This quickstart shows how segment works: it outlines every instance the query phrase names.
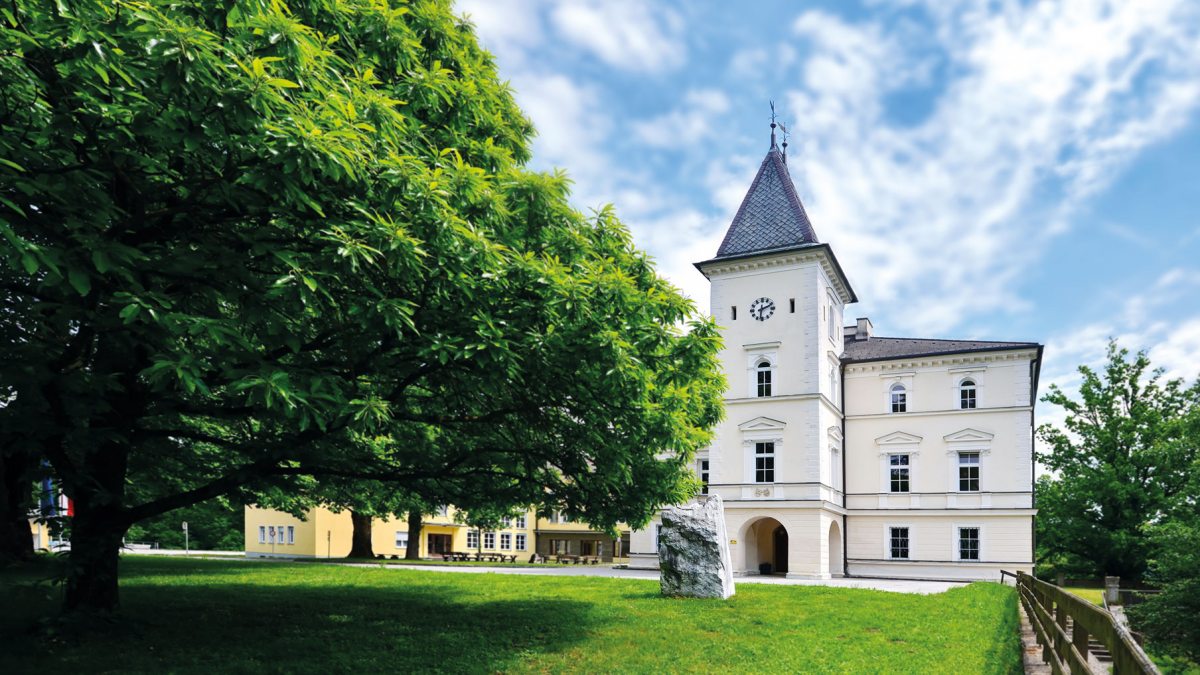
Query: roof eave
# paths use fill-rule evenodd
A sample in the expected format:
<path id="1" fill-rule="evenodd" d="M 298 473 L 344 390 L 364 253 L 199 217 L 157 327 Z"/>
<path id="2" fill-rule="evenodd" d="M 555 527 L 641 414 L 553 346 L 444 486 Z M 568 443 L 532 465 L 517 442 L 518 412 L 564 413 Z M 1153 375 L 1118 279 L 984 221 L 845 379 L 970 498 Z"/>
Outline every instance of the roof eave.
<path id="1" fill-rule="evenodd" d="M 853 364 L 921 358 L 992 352 L 1005 352 L 1010 351 L 1037 350 L 1036 360 L 1040 362 L 1043 345 L 1036 343 L 1024 343 L 1024 344 L 1001 347 L 986 347 L 945 351 L 929 352 L 859 359 L 842 357 L 841 361 L 845 364 Z"/>
<path id="2" fill-rule="evenodd" d="M 716 264 L 753 258 L 771 256 L 786 253 L 810 250 L 823 249 L 828 255 L 832 265 L 849 294 L 850 298 L 848 304 L 857 303 L 858 298 L 836 256 L 828 243 L 806 243 L 801 244 L 717 257 L 703 261 L 694 263 L 695 268 L 708 278 L 710 278 L 704 267 Z"/>

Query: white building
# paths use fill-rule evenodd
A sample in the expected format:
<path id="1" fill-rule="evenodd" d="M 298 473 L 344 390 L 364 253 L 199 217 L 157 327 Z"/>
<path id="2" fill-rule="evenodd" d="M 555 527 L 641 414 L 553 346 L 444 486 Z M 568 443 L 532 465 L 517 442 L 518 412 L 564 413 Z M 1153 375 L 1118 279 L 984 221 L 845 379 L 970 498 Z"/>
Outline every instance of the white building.
<path id="1" fill-rule="evenodd" d="M 1042 346 L 1032 342 L 993 342 L 876 337 L 868 318 L 843 329 L 843 309 L 858 300 L 829 245 L 818 242 L 773 137 L 770 148 L 715 257 L 695 265 L 711 281 L 711 312 L 724 329 L 723 361 L 728 382 L 726 413 L 711 447 L 698 456 L 697 471 L 711 493 L 722 495 L 736 574 L 776 573 L 799 578 L 829 578 L 843 575 L 951 579 L 998 579 L 1000 569 L 1031 571 L 1033 556 L 1033 416 Z M 631 567 L 657 567 L 657 522 L 631 537 Z"/>

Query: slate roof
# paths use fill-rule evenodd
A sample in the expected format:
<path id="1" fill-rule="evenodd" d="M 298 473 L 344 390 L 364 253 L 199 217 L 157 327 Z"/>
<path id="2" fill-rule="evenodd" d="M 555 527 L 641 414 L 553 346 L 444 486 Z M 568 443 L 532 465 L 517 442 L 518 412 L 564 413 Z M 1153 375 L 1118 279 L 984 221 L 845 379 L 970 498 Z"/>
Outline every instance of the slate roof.
<path id="1" fill-rule="evenodd" d="M 876 337 L 857 341 L 851 333 L 845 337 L 842 361 L 846 363 L 885 360 L 910 357 L 931 356 L 947 354 L 1008 350 L 1041 347 L 1038 343 L 1026 342 L 978 341 Z"/>
<path id="2" fill-rule="evenodd" d="M 780 150 L 773 144 L 763 161 L 719 248 L 715 259 L 738 256 L 751 253 L 818 243 L 817 237 L 797 194 Z"/>

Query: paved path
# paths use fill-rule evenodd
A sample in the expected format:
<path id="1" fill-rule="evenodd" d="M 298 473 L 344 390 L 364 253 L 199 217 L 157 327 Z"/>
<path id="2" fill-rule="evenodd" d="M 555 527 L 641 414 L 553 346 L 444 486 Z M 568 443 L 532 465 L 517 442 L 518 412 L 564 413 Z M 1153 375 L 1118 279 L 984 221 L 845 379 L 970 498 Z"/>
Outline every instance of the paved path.
<path id="1" fill-rule="evenodd" d="M 659 572 L 652 570 L 619 569 L 607 566 L 599 567 L 585 566 L 533 568 L 465 566 L 414 565 L 388 564 L 385 568 L 468 574 L 493 573 L 536 576 L 583 576 L 658 580 Z M 818 580 L 790 579 L 773 576 L 747 576 L 735 578 L 735 583 L 749 583 L 802 586 L 826 586 L 846 588 L 862 588 L 896 592 L 924 594 L 940 593 L 965 584 L 958 582 L 906 580 L 864 578 Z M 380 567 L 375 563 L 332 563 L 348 566 Z"/>

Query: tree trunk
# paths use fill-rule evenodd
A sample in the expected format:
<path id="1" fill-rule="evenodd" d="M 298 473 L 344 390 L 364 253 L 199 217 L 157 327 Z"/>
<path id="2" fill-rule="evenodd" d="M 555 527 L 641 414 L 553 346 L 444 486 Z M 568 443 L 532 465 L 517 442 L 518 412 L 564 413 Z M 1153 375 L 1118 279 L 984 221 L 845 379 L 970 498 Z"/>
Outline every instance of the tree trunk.
<path id="1" fill-rule="evenodd" d="M 95 495 L 82 496 L 77 493 L 75 500 L 75 514 L 71 522 L 71 546 L 65 596 L 65 610 L 113 611 L 119 604 L 118 583 L 118 565 L 119 553 L 126 528 L 122 521 L 120 510 L 112 505 L 96 503 Z"/>
<path id="2" fill-rule="evenodd" d="M 363 515 L 351 510 L 351 517 L 353 529 L 351 550 L 348 556 L 350 558 L 374 558 L 374 554 L 372 542 L 372 515 Z"/>
<path id="3" fill-rule="evenodd" d="M 32 503 L 32 472 L 33 460 L 28 454 L 17 452 L 8 455 L 0 454 L 0 560 L 14 561 L 34 558 L 34 548 L 29 518 Z"/>
<path id="4" fill-rule="evenodd" d="M 405 559 L 416 560 L 420 558 L 420 542 L 422 534 L 422 514 L 419 509 L 413 509 L 407 514 L 408 528 L 408 538 L 405 555 Z"/>

